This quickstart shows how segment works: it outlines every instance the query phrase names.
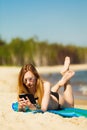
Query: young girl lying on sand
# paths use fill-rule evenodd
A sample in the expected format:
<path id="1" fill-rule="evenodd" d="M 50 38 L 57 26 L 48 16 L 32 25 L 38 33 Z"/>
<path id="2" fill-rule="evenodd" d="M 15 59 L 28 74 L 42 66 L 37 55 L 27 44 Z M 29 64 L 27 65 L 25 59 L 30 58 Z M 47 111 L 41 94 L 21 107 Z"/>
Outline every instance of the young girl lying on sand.
<path id="1" fill-rule="evenodd" d="M 35 67 L 31 64 L 24 65 L 21 69 L 20 74 L 19 72 L 18 87 L 18 95 L 26 93 L 27 94 L 31 94 L 37 99 L 35 104 L 33 104 L 29 99 L 27 95 L 26 98 L 27 99 L 18 97 L 19 111 L 25 111 L 25 109 L 26 107 L 30 109 L 30 110 L 34 110 L 38 109 L 38 105 L 42 111 L 45 112 L 46 110 L 53 109 L 58 109 L 68 107 L 73 107 L 74 105 L 74 101 L 72 89 L 71 85 L 69 81 L 73 76 L 74 76 L 75 72 L 71 70 L 69 70 L 70 61 L 70 57 L 65 57 L 64 66 L 61 72 L 60 72 L 62 75 L 62 77 L 52 88 L 49 82 L 47 81 L 42 80 L 40 76 Z M 61 88 L 59 87 L 64 87 L 63 95 L 62 95 L 57 91 Z"/>

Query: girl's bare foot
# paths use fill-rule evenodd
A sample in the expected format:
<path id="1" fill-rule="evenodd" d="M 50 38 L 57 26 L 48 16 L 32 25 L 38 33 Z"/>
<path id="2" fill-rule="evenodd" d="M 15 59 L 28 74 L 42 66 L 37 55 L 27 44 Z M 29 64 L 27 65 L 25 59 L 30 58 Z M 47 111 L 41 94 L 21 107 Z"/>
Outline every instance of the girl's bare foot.
<path id="1" fill-rule="evenodd" d="M 75 72 L 71 70 L 68 70 L 64 75 L 60 81 L 59 80 L 59 85 L 62 86 L 64 86 L 67 82 L 68 81 L 74 76 Z"/>
<path id="2" fill-rule="evenodd" d="M 63 75 L 69 70 L 70 61 L 70 57 L 66 56 L 68 57 L 65 57 L 64 66 L 60 73 Z"/>

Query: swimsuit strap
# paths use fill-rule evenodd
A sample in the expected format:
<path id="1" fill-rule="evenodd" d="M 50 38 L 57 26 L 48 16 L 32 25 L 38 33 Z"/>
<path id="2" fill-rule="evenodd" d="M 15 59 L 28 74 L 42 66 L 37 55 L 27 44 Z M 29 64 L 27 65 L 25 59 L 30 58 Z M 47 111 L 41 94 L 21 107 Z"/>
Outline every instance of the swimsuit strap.
<path id="1" fill-rule="evenodd" d="M 55 96 L 59 102 L 59 94 L 56 92 L 51 91 L 51 95 Z"/>

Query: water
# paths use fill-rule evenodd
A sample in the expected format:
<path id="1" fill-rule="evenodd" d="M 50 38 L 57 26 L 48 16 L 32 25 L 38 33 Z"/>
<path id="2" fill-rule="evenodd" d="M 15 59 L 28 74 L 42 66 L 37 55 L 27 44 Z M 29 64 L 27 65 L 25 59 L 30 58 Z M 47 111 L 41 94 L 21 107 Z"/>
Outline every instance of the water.
<path id="1" fill-rule="evenodd" d="M 73 78 L 72 76 L 71 83 L 72 86 L 75 99 L 80 99 L 87 100 L 87 70 L 83 70 L 85 71 L 77 71 L 76 70 L 75 75 Z M 51 74 L 43 74 L 42 77 L 47 80 L 51 82 L 52 85 L 54 85 L 61 77 L 62 76 L 58 73 L 55 73 Z M 61 92 L 64 90 L 60 89 Z"/>

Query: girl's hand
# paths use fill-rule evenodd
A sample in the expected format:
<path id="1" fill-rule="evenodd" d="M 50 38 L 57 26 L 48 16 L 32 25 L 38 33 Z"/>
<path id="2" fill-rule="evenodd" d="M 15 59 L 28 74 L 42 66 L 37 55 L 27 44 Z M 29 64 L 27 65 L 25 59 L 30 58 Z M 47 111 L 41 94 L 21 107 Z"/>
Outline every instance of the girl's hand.
<path id="1" fill-rule="evenodd" d="M 30 109 L 32 105 L 33 105 L 30 101 L 28 97 L 26 95 L 26 104 L 25 102 L 26 106 L 28 106 Z"/>
<path id="2" fill-rule="evenodd" d="M 35 105 L 31 103 L 28 97 L 25 98 L 27 99 L 21 98 L 20 97 L 18 103 L 19 101 L 19 110 L 24 109 L 26 108 L 24 107 L 27 107 L 32 110 L 35 110 L 37 108 L 34 106 Z"/>

